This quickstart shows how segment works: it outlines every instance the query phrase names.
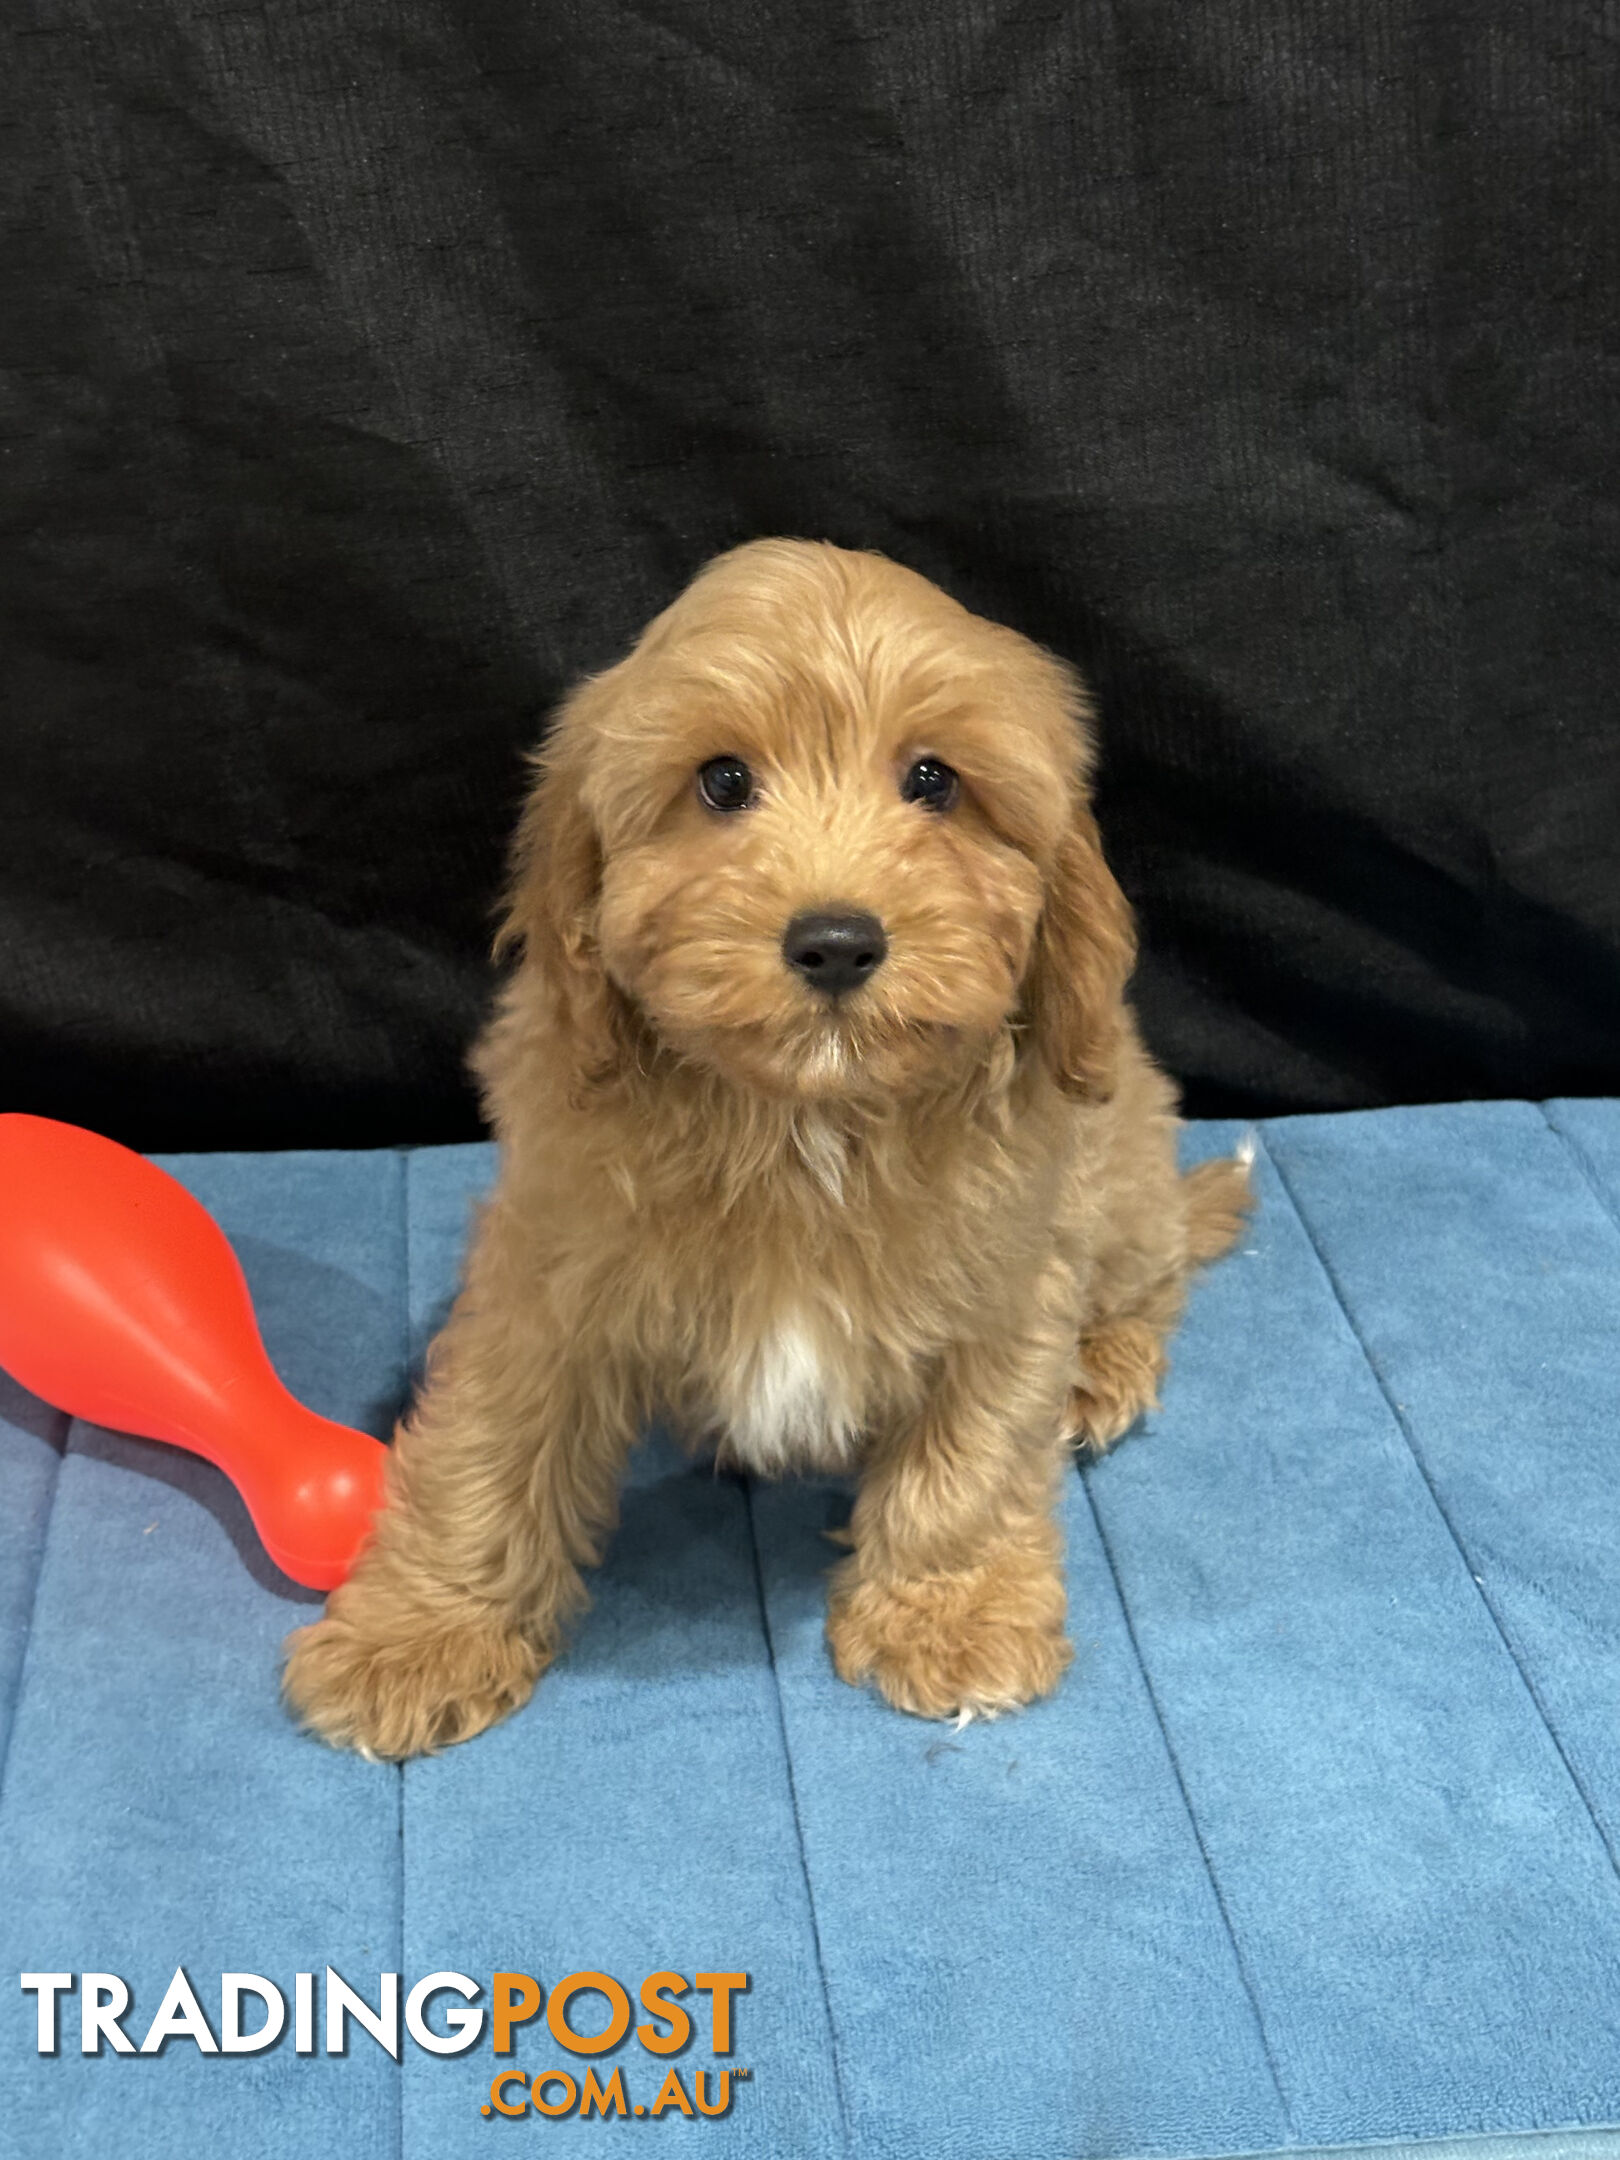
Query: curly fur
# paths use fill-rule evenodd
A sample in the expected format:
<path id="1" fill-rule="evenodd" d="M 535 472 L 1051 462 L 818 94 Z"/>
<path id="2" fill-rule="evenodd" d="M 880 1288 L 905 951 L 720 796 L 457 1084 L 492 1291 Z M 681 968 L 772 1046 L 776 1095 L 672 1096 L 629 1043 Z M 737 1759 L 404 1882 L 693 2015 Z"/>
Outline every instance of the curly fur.
<path id="1" fill-rule="evenodd" d="M 628 1446 L 655 1408 L 746 1469 L 856 1467 L 850 1549 L 831 1582 L 827 1635 L 838 1671 L 922 1716 L 994 1714 L 1054 1688 L 1069 1658 L 1055 1500 L 1070 1441 L 1104 1448 L 1153 1400 L 1189 1270 L 1229 1244 L 1248 1199 L 1241 1163 L 1176 1175 L 1174 1095 L 1142 1049 L 1123 993 L 1134 957 L 1130 912 L 1104 861 L 1089 803 L 1089 710 L 1078 678 L 1055 659 L 881 557 L 772 540 L 712 563 L 618 665 L 574 691 L 553 725 L 519 833 L 503 943 L 517 962 L 475 1061 L 500 1147 L 500 1178 L 479 1222 L 460 1296 L 392 1455 L 389 1502 L 353 1576 L 291 1647 L 285 1694 L 308 1725 L 331 1741 L 398 1758 L 466 1738 L 523 1701 L 585 1600 L 581 1571 L 601 1554 Z M 883 920 L 889 957 L 835 1007 L 783 963 L 782 929 L 802 909 L 863 908 Z M 760 780 L 755 806 L 723 816 L 700 801 L 696 770 L 719 754 L 744 758 Z M 960 774 L 960 799 L 942 814 L 903 799 L 899 778 L 924 754 Z"/>

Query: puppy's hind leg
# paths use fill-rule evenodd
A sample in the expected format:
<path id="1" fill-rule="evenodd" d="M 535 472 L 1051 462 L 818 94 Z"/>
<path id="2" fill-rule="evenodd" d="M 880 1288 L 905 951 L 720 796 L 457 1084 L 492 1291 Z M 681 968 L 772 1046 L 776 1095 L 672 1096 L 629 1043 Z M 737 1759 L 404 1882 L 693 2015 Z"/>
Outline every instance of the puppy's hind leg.
<path id="1" fill-rule="evenodd" d="M 1184 1213 L 1179 1261 L 1139 1290 L 1119 1308 L 1106 1309 L 1081 1331 L 1080 1377 L 1070 1393 L 1066 1413 L 1066 1429 L 1084 1453 L 1102 1454 L 1146 1412 L 1158 1408 L 1158 1388 L 1167 1365 L 1166 1342 L 1179 1319 L 1191 1271 L 1225 1254 L 1237 1237 L 1252 1203 L 1247 1154 L 1204 1163 L 1178 1179 L 1176 1190 Z"/>
<path id="2" fill-rule="evenodd" d="M 1158 1408 L 1158 1386 L 1167 1365 L 1165 1339 L 1180 1303 L 1179 1295 L 1167 1298 L 1168 1314 L 1158 1321 L 1141 1313 L 1109 1319 L 1083 1331 L 1079 1340 L 1081 1378 L 1070 1391 L 1066 1413 L 1066 1431 L 1083 1453 L 1101 1455 L 1147 1411 Z"/>

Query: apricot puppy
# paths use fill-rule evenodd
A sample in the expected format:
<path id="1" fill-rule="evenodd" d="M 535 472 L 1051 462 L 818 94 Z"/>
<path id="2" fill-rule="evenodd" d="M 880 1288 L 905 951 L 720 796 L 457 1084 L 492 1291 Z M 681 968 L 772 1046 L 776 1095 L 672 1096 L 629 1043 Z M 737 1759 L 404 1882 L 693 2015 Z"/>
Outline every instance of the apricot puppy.
<path id="1" fill-rule="evenodd" d="M 626 1450 L 655 1410 L 748 1471 L 852 1470 L 859 1481 L 847 1554 L 833 1574 L 826 1631 L 838 1672 L 924 1717 L 1001 1712 L 1052 1690 L 1070 1658 L 1055 1500 L 1071 1441 L 1104 1448 L 1152 1401 L 1189 1270 L 1231 1242 L 1248 1194 L 1237 1162 L 1177 1176 L 1173 1093 L 1141 1048 L 1123 993 L 1134 955 L 1130 913 L 1104 861 L 1088 803 L 1087 700 L 1069 668 L 888 560 L 817 544 L 767 540 L 714 561 L 618 665 L 573 692 L 549 735 L 520 831 L 503 941 L 517 963 L 475 1061 L 500 1147 L 499 1181 L 480 1219 L 462 1290 L 392 1454 L 389 1503 L 354 1574 L 292 1643 L 284 1690 L 295 1712 L 327 1740 L 398 1758 L 467 1738 L 522 1703 L 558 1648 L 613 1519 Z"/>

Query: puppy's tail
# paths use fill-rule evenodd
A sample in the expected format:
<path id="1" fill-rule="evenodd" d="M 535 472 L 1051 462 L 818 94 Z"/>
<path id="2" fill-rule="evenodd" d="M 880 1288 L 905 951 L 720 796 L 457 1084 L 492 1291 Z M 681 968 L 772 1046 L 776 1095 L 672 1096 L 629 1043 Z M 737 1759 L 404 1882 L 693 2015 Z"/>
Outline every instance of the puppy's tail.
<path id="1" fill-rule="evenodd" d="M 1202 1265 L 1221 1257 L 1235 1242 L 1255 1201 L 1249 1174 L 1254 1155 L 1254 1141 L 1246 1139 L 1236 1155 L 1203 1163 L 1182 1177 L 1181 1183 L 1186 1210 L 1188 1258 L 1192 1265 Z"/>

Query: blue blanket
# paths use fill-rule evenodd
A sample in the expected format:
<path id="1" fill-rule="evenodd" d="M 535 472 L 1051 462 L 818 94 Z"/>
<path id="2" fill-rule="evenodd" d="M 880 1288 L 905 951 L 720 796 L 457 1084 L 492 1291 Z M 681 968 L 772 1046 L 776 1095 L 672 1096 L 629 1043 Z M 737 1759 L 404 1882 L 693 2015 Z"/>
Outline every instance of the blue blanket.
<path id="1" fill-rule="evenodd" d="M 453 2160 L 513 2144 L 592 2153 L 614 2132 L 714 2154 L 965 2160 L 1231 2154 L 1460 2139 L 1465 2153 L 1620 2154 L 1620 1924 L 1620 1104 L 1568 1102 L 1412 1109 L 1263 1126 L 1253 1231 L 1195 1290 L 1160 1413 L 1070 1485 L 1064 1504 L 1076 1664 L 1055 1700 L 962 1732 L 905 1719 L 832 1677 L 822 1639 L 823 1576 L 848 1498 L 831 1487 L 718 1478 L 650 1435 L 576 1641 L 521 1715 L 472 1744 L 401 1770 L 331 1753 L 292 1729 L 275 1694 L 280 1638 L 318 1608 L 265 1561 L 227 1481 L 182 1452 L 74 1424 L 0 1381 L 0 2155 L 43 2160 L 324 2155 Z M 385 1434 L 452 1290 L 471 1201 L 491 1175 L 487 1149 L 172 1159 L 237 1244 L 278 1369 L 314 1408 Z M 729 2057 L 712 2053 L 708 1995 L 687 1995 L 700 2031 L 684 2055 L 565 2053 L 539 2016 L 517 2030 L 512 2055 L 385 2049 L 353 2019 L 342 2055 L 292 2042 L 215 2055 L 181 2033 L 152 2056 L 80 2052 L 84 1973 L 120 1976 L 138 2043 L 180 1967 L 217 2035 L 222 1973 L 264 1975 L 293 2003 L 295 1973 L 334 1968 L 375 2010 L 385 1974 L 494 1976 L 647 1975 L 747 1971 Z M 486 2110 L 497 2070 L 595 2072 L 650 2108 L 672 2063 L 690 2094 L 699 2069 L 746 2068 L 724 2115 L 504 2120 Z M 74 1975 L 55 2003 L 59 2050 L 42 2055 L 26 1972 Z M 1191 1128 L 1194 1155 L 1230 1146 L 1230 1129 Z M 602 1994 L 578 1999 L 578 2031 L 606 2023 Z"/>

